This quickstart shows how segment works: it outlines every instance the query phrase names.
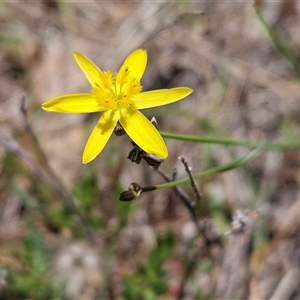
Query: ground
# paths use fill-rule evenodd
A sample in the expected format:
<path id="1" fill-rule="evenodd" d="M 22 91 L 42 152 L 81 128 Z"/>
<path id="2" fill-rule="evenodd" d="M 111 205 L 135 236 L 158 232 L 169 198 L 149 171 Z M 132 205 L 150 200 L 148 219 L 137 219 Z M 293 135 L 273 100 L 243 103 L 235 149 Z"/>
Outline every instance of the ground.
<path id="1" fill-rule="evenodd" d="M 92 2 L 54 1 L 5 1 L 0 3 L 0 294 L 3 299 L 272 299 L 299 299 L 300 195 L 299 191 L 300 75 L 299 54 L 300 6 L 297 1 L 215 1 L 96 1 Z M 187 86 L 194 90 L 193 94 L 177 103 L 143 111 L 148 118 L 156 117 L 160 131 L 203 138 L 202 143 L 166 138 L 169 156 L 156 172 L 143 161 L 137 165 L 126 158 L 133 147 L 128 137 L 112 136 L 102 153 L 91 163 L 82 165 L 82 154 L 85 143 L 99 117 L 98 113 L 81 115 L 49 113 L 41 110 L 41 104 L 54 97 L 69 93 L 85 93 L 91 88 L 73 58 L 74 50 L 83 53 L 103 70 L 117 71 L 127 55 L 139 47 L 148 51 L 148 65 L 142 80 L 144 90 Z M 161 184 L 177 170 L 177 179 L 188 177 L 188 173 L 178 157 L 184 155 L 201 197 L 200 202 L 190 181 L 180 186 L 143 193 L 133 202 L 120 202 L 119 197 L 133 181 L 144 187 Z M 205 137 L 213 138 L 215 143 L 205 143 Z"/>

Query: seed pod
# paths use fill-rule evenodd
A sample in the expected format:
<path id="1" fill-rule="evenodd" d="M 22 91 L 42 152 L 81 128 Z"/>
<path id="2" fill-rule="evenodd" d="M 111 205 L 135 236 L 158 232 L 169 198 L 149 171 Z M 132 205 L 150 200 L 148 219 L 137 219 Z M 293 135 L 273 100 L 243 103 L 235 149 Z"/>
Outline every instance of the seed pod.
<path id="1" fill-rule="evenodd" d="M 116 136 L 122 136 L 126 134 L 125 130 L 124 129 L 120 123 L 119 121 L 118 121 L 114 129 L 114 132 Z"/>
<path id="2" fill-rule="evenodd" d="M 149 166 L 155 170 L 157 170 L 161 164 L 161 163 L 165 161 L 158 156 L 153 154 L 145 153 L 140 156 L 146 161 Z"/>
<path id="3" fill-rule="evenodd" d="M 119 200 L 125 202 L 131 201 L 136 199 L 136 194 L 135 192 L 131 190 L 126 190 L 128 191 L 123 191 L 120 195 Z"/>
<path id="4" fill-rule="evenodd" d="M 134 182 L 133 183 L 132 182 L 128 188 L 128 190 L 121 193 L 119 200 L 125 202 L 134 200 L 141 194 L 142 190 L 141 186 L 138 184 Z"/>
<path id="5" fill-rule="evenodd" d="M 135 164 L 139 164 L 140 163 L 142 158 L 141 155 L 144 151 L 139 148 L 136 144 L 132 142 L 132 143 L 134 146 L 134 147 L 130 152 L 127 158 L 131 160 L 131 161 L 137 163 Z"/>
<path id="6" fill-rule="evenodd" d="M 156 171 L 164 160 L 158 156 L 150 153 L 148 153 L 143 150 L 133 142 L 132 143 L 132 144 L 134 147 L 130 152 L 128 156 L 128 160 L 129 159 L 137 164 L 141 163 L 141 159 L 144 159 L 147 164 Z"/>

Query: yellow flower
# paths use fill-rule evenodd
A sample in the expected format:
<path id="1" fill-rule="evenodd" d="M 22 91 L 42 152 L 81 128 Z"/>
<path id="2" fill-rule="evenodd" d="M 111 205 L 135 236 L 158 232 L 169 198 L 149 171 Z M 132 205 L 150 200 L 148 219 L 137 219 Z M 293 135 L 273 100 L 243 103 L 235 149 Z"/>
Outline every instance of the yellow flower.
<path id="1" fill-rule="evenodd" d="M 192 91 L 192 89 L 185 87 L 142 92 L 141 78 L 145 70 L 147 61 L 147 51 L 139 49 L 128 56 L 118 72 L 114 73 L 107 71 L 103 72 L 81 53 L 77 52 L 74 53 L 75 60 L 85 75 L 92 87 L 92 89 L 90 93 L 64 95 L 53 99 L 41 105 L 43 109 L 50 112 L 71 113 L 82 113 L 103 112 L 98 122 L 90 136 L 85 147 L 83 155 L 83 163 L 85 164 L 93 160 L 103 149 L 112 133 L 118 120 L 130 138 L 145 152 L 155 154 L 163 158 L 168 157 L 168 150 L 161 136 L 155 126 L 137 109 L 142 109 L 160 106 L 177 101 L 189 95 Z"/>

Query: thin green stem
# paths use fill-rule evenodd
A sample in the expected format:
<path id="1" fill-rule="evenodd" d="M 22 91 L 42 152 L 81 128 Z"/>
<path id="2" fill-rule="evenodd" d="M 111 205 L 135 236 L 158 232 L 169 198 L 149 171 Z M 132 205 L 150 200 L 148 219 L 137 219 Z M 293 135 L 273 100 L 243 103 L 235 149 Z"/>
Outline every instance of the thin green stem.
<path id="1" fill-rule="evenodd" d="M 193 176 L 195 179 L 199 179 L 205 177 L 218 173 L 219 173 L 231 170 L 245 165 L 255 158 L 260 152 L 261 148 L 257 148 L 249 153 L 249 154 L 224 165 L 213 168 L 197 174 Z M 174 186 L 185 184 L 190 182 L 190 179 L 191 178 L 187 177 L 182 179 L 162 184 L 159 185 L 142 188 L 142 192 L 146 192 L 156 190 L 169 188 L 176 187 Z"/>
<path id="2" fill-rule="evenodd" d="M 271 150 L 276 151 L 281 151 L 293 149 L 300 149 L 300 139 L 299 141 L 284 143 L 268 143 L 262 144 L 251 142 L 241 140 L 237 140 L 217 137 L 199 136 L 180 134 L 165 132 L 160 132 L 163 138 L 168 138 L 178 140 L 188 141 L 193 142 L 200 143 L 219 144 L 237 146 L 244 146 L 253 149 L 260 147 L 260 150 L 269 151 Z"/>

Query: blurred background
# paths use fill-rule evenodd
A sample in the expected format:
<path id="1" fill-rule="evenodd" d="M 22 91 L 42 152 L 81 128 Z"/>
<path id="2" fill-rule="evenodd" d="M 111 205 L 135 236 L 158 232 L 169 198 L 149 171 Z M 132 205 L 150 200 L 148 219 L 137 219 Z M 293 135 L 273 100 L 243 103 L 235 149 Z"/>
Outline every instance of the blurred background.
<path id="1" fill-rule="evenodd" d="M 119 202 L 119 195 L 134 181 L 144 187 L 166 182 L 144 162 L 137 166 L 126 158 L 132 147 L 128 137 L 112 137 L 102 153 L 90 164 L 82 166 L 82 153 L 86 141 L 100 114 L 65 115 L 41 111 L 41 103 L 63 94 L 89 92 L 90 86 L 73 58 L 74 50 L 83 53 L 102 69 L 116 71 L 133 50 L 144 47 L 148 52 L 148 65 L 142 81 L 144 90 L 187 86 L 193 88 L 193 94 L 179 102 L 158 108 L 142 111 L 149 119 L 155 116 L 160 130 L 175 133 L 237 139 L 260 143 L 294 142 L 299 140 L 300 120 L 300 55 L 300 3 L 296 1 L 190 1 L 44 1 L 0 1 L 0 299 L 278 299 L 300 299 L 300 193 L 300 159 L 298 150 L 264 152 L 245 167 L 195 181 L 203 195 L 197 208 L 189 209 L 172 189 L 144 193 L 134 202 Z M 160 168 L 169 176 L 176 167 L 179 179 L 188 176 L 177 157 L 184 154 L 194 174 L 229 162 L 248 153 L 248 148 L 188 142 L 166 139 L 170 155 Z M 182 186 L 185 197 L 192 202 L 196 199 L 190 184 Z"/>

